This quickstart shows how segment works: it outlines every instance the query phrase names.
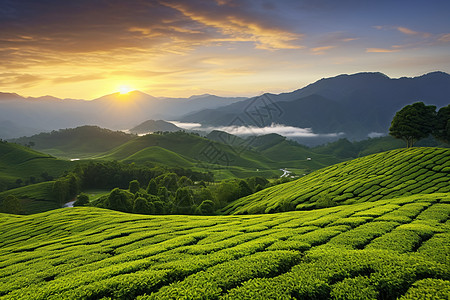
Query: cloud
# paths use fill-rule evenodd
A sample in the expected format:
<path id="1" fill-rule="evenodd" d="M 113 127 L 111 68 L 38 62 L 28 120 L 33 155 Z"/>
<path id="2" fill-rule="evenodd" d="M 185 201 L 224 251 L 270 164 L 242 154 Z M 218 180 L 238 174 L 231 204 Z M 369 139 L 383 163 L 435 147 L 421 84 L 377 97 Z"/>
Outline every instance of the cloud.
<path id="1" fill-rule="evenodd" d="M 0 84 L 7 86 L 20 86 L 21 88 L 25 88 L 33 86 L 37 84 L 44 79 L 43 77 L 31 74 L 25 74 L 15 73 L 7 72 L 9 73 L 4 73 L 0 74 Z"/>
<path id="2" fill-rule="evenodd" d="M 402 33 L 407 35 L 411 35 L 420 36 L 424 38 L 427 38 L 432 36 L 432 34 L 424 32 L 418 32 L 408 28 L 399 26 L 395 28 Z"/>
<path id="3" fill-rule="evenodd" d="M 204 127 L 199 123 L 186 123 L 171 121 L 174 124 L 179 127 L 184 129 L 205 131 L 209 132 L 215 130 L 223 131 L 235 135 L 243 136 L 256 135 L 264 135 L 274 133 L 287 137 L 337 137 L 345 134 L 342 132 L 336 133 L 318 134 L 313 132 L 311 128 L 301 128 L 279 124 L 272 123 L 271 125 L 266 127 L 246 126 L 208 126 Z"/>
<path id="4" fill-rule="evenodd" d="M 368 53 L 391 53 L 401 51 L 398 49 L 393 49 L 377 48 L 367 48 L 366 51 Z"/>
<path id="5" fill-rule="evenodd" d="M 61 83 L 65 83 L 78 82 L 85 81 L 96 80 L 105 78 L 104 75 L 98 74 L 92 74 L 90 75 L 78 75 L 66 77 L 62 77 L 54 78 L 52 81 L 57 84 Z"/>
<path id="6" fill-rule="evenodd" d="M 309 50 L 313 53 L 311 54 L 318 55 L 322 55 L 326 53 L 326 51 L 332 49 L 336 47 L 337 46 L 324 46 L 320 47 L 312 48 Z"/>
<path id="7" fill-rule="evenodd" d="M 285 49 L 300 49 L 304 47 L 296 43 L 303 37 L 303 34 L 296 33 L 287 29 L 283 28 L 272 21 L 273 17 L 259 14 L 255 12 L 243 2 L 238 3 L 233 1 L 220 1 L 219 4 L 213 2 L 189 1 L 164 1 L 165 5 L 178 11 L 191 20 L 217 31 L 223 37 L 218 37 L 212 40 L 218 41 L 231 42 L 250 42 L 255 44 L 255 48 L 268 50 Z"/>
<path id="8" fill-rule="evenodd" d="M 372 27 L 378 30 L 395 30 L 402 33 L 402 34 L 410 36 L 415 36 L 423 38 L 430 38 L 434 36 L 433 34 L 426 32 L 415 31 L 415 30 L 402 26 L 388 26 L 382 25 L 384 26 L 378 25 L 379 26 L 374 26 Z"/>
<path id="9" fill-rule="evenodd" d="M 174 125 L 184 129 L 188 129 L 189 130 L 199 128 L 203 125 L 199 123 L 177 122 L 179 121 L 169 121 L 169 122 L 174 124 Z"/>
<path id="10" fill-rule="evenodd" d="M 446 43 L 450 42 L 450 33 L 445 34 L 441 35 L 438 39 L 438 41 Z"/>

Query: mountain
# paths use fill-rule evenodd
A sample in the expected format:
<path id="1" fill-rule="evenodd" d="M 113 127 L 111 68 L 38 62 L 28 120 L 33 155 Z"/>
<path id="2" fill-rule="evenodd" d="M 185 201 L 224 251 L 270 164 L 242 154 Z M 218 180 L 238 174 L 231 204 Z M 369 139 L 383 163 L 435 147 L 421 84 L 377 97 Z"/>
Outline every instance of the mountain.
<path id="1" fill-rule="evenodd" d="M 148 120 L 144 122 L 130 129 L 129 128 L 129 132 L 136 134 L 142 134 L 155 132 L 159 131 L 164 132 L 172 132 L 179 131 L 183 130 L 183 129 L 169 122 L 167 122 L 163 120 Z"/>
<path id="2" fill-rule="evenodd" d="M 250 214 L 269 213 L 293 210 L 304 210 L 337 205 L 358 203 L 418 194 L 446 193 L 450 192 L 450 149 L 434 148 L 410 148 L 389 151 L 364 157 L 334 165 L 314 172 L 295 181 L 272 187 L 232 202 L 222 210 L 227 214 Z"/>
<path id="3" fill-rule="evenodd" d="M 12 142 L 24 145 L 30 145 L 35 149 L 57 156 L 67 157 L 69 155 L 74 154 L 78 156 L 91 155 L 95 153 L 100 153 L 108 151 L 132 139 L 136 138 L 137 136 L 118 131 L 113 131 L 95 126 L 84 125 L 76 128 L 62 129 L 57 131 L 53 131 L 48 133 L 44 132 L 28 137 L 23 137 L 9 140 Z"/>
<path id="4" fill-rule="evenodd" d="M 5 128 L 0 129 L 0 138 L 16 138 L 22 136 L 35 134 L 44 131 L 50 131 L 65 128 L 70 128 L 90 124 L 117 130 L 129 129 L 138 123 L 150 119 L 174 119 L 185 113 L 206 109 L 216 108 L 245 99 L 241 97 L 220 97 L 212 95 L 202 95 L 189 98 L 166 98 L 156 97 L 137 91 L 133 91 L 126 94 L 115 93 L 88 101 L 73 99 L 61 99 L 50 96 L 36 97 L 25 97 L 12 93 L 0 93 L 0 124 L 6 124 Z"/>
<path id="5" fill-rule="evenodd" d="M 362 139 L 373 133 L 387 133 L 391 121 L 396 112 L 406 105 L 419 101 L 439 107 L 448 105 L 450 97 L 450 75 L 443 72 L 434 72 L 417 77 L 393 79 L 381 73 L 360 73 L 349 75 L 340 75 L 335 77 L 322 79 L 301 89 L 292 92 L 277 95 L 271 94 L 266 94 L 217 109 L 211 109 L 185 115 L 180 121 L 202 123 L 203 125 L 218 126 L 234 125 L 237 119 L 242 125 L 262 127 L 275 123 L 304 128 L 312 128 L 313 132 L 321 134 L 343 132 L 347 138 L 356 139 Z"/>
<path id="6" fill-rule="evenodd" d="M 2 120 L 4 121 L 0 121 L 0 139 L 9 139 L 14 138 L 20 136 L 30 135 L 33 134 L 37 134 L 43 131 L 44 131 L 44 129 L 36 127 L 28 127 L 22 126 L 14 122 L 7 120 Z"/>

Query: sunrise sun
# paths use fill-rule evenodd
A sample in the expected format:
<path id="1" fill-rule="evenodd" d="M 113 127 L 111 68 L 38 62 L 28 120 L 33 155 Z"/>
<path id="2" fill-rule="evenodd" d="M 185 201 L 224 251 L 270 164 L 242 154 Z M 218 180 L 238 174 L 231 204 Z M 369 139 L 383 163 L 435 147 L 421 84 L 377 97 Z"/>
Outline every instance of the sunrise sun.
<path id="1" fill-rule="evenodd" d="M 122 94 L 126 94 L 132 91 L 133 89 L 128 85 L 120 85 L 118 89 L 119 93 Z"/>

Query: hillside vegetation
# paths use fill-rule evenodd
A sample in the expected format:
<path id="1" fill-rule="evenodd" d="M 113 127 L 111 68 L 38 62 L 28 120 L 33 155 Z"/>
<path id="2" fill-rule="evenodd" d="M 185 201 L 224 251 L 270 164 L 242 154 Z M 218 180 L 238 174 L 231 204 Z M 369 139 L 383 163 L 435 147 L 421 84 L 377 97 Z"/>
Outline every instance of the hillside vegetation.
<path id="1" fill-rule="evenodd" d="M 345 204 L 357 203 L 417 194 L 427 194 L 450 191 L 450 149 L 434 148 L 413 148 L 394 150 L 368 156 L 331 166 L 312 173 L 295 181 L 273 187 L 234 201 L 222 211 L 226 214 L 240 214 L 267 213 L 294 210 L 303 210 Z"/>
<path id="2" fill-rule="evenodd" d="M 55 158 L 47 154 L 41 153 L 27 147 L 12 143 L 4 142 L 0 142 L 0 192 L 9 189 L 19 187 L 23 184 L 40 182 L 46 180 L 59 176 L 73 164 L 69 161 L 61 160 Z"/>
<path id="3" fill-rule="evenodd" d="M 211 217 L 189 216 L 150 216 L 134 215 L 93 208 L 69 208 L 28 216 L 0 215 L 0 299 L 7 299 L 138 299 L 393 299 L 446 299 L 450 291 L 450 220 L 450 193 L 404 197 L 308 211 L 249 216 L 223 216 Z"/>
<path id="4" fill-rule="evenodd" d="M 114 131 L 96 126 L 90 126 L 86 125 L 75 128 L 63 129 L 46 133 L 42 133 L 28 137 L 24 137 L 11 140 L 13 142 L 25 145 L 32 145 L 33 148 L 56 156 L 69 157 L 72 155 L 79 155 L 83 156 L 101 153 L 108 151 L 136 137 L 135 135 L 128 134 L 118 131 Z"/>
<path id="5" fill-rule="evenodd" d="M 214 173 L 217 179 L 233 178 L 238 177 L 262 176 L 271 177 L 278 176 L 282 174 L 279 170 L 279 163 L 273 161 L 258 152 L 240 147 L 234 148 L 222 143 L 220 143 L 192 134 L 181 132 L 172 132 L 174 133 L 155 134 L 151 134 L 136 138 L 115 148 L 112 150 L 96 157 L 98 159 L 115 160 L 127 162 L 151 163 L 155 162 L 164 165 L 173 166 L 177 160 L 184 167 L 191 167 L 196 170 L 201 171 L 210 171 Z"/>

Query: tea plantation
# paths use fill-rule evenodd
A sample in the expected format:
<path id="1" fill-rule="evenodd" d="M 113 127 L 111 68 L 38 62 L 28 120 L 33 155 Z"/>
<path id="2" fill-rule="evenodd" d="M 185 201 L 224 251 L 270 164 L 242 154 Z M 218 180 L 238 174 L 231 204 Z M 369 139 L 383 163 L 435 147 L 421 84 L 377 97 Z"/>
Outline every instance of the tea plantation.
<path id="1" fill-rule="evenodd" d="M 29 216 L 0 215 L 0 299 L 397 299 L 447 299 L 450 292 L 450 193 L 434 193 L 379 200 L 307 211 L 245 216 L 148 216 L 128 214 L 95 208 L 66 208 Z"/>
<path id="2" fill-rule="evenodd" d="M 394 150 L 368 156 L 331 166 L 312 173 L 292 182 L 270 188 L 237 200 L 233 202 L 223 209 L 223 214 L 244 214 L 267 213 L 296 210 L 304 210 L 346 204 L 358 203 L 418 194 L 429 194 L 439 192 L 445 193 L 450 192 L 450 149 L 438 148 L 410 148 Z"/>

